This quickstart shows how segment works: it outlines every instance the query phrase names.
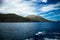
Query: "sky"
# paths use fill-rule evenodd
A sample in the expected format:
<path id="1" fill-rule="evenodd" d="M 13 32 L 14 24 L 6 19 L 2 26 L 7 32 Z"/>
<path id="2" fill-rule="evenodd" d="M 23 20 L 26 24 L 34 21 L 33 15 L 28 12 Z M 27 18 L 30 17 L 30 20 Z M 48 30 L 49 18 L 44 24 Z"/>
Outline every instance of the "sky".
<path id="1" fill-rule="evenodd" d="M 9 13 L 13 13 L 21 16 L 25 16 L 24 17 L 29 15 L 33 15 L 40 16 L 46 19 L 56 21 L 60 21 L 60 0 L 0 0 L 0 13 L 8 14 Z"/>

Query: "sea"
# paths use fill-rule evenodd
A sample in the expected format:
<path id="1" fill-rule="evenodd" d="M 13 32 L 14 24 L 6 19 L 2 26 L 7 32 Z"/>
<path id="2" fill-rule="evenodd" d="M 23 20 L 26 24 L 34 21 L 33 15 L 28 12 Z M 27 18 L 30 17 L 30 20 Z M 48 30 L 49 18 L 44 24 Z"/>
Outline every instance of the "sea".
<path id="1" fill-rule="evenodd" d="M 12 23 L 11 21 L 11 23 L 7 22 L 2 22 L 4 23 L 0 23 L 0 40 L 60 40 L 60 22 L 16 22 Z"/>

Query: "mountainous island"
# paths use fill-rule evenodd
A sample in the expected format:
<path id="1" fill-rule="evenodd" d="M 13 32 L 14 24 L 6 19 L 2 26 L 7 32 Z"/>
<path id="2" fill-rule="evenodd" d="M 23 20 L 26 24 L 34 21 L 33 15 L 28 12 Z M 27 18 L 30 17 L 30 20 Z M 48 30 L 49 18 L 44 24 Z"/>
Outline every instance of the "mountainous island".
<path id="1" fill-rule="evenodd" d="M 46 22 L 50 21 L 42 17 L 33 15 L 29 15 L 25 17 L 19 16 L 21 15 L 12 14 L 8 13 L 10 14 L 4 14 L 0 13 L 0 22 Z"/>

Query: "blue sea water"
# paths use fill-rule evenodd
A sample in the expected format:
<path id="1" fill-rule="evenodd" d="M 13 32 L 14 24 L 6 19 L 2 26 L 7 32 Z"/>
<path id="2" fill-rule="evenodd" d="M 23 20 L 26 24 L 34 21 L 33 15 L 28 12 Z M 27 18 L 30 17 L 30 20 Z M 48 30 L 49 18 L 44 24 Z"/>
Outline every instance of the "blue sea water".
<path id="1" fill-rule="evenodd" d="M 47 32 L 53 33 L 51 32 L 60 33 L 60 22 L 25 22 L 23 23 L 0 23 L 0 40 L 26 40 L 24 39 L 29 40 L 26 38 L 28 38 L 32 37 L 36 35 L 36 33 L 40 32 L 44 32 L 49 33 Z"/>

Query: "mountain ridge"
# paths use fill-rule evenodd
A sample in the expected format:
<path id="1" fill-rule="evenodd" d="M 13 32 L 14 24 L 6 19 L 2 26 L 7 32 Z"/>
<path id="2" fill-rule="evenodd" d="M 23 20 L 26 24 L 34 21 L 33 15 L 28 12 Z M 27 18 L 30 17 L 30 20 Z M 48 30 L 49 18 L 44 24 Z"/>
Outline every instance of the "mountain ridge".
<path id="1" fill-rule="evenodd" d="M 29 15 L 25 17 L 20 16 L 15 14 L 4 14 L 0 13 L 0 22 L 46 22 L 50 21 L 39 16 L 31 15 L 29 17 Z"/>

